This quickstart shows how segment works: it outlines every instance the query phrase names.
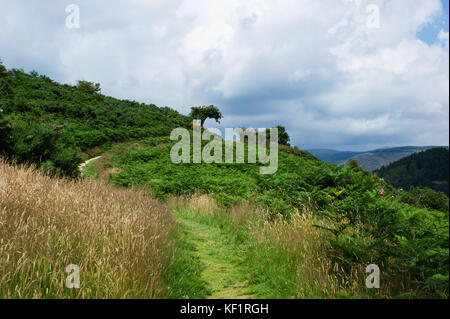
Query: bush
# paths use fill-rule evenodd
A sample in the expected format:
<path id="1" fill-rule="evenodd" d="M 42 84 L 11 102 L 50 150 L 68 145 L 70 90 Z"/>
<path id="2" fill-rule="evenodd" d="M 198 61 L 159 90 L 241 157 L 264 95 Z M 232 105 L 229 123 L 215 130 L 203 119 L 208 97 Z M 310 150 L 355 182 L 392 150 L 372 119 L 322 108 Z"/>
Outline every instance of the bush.
<path id="1" fill-rule="evenodd" d="M 437 192 L 429 188 L 412 187 L 409 191 L 398 191 L 398 197 L 400 201 L 409 205 L 420 208 L 426 208 L 434 210 L 438 210 L 444 212 L 449 212 L 449 198 L 445 194 L 441 192 Z"/>
<path id="2" fill-rule="evenodd" d="M 449 220 L 448 209 L 444 211 L 428 211 L 432 206 L 441 208 L 446 205 L 441 201 L 445 195 L 436 193 L 431 190 L 427 190 L 428 197 L 423 197 L 422 208 L 418 208 L 403 203 L 393 196 L 397 190 L 389 190 L 389 186 L 364 174 L 360 168 L 352 168 L 348 167 L 334 176 L 335 186 L 328 188 L 327 195 L 331 201 L 328 205 L 324 201 L 322 214 L 334 223 L 334 227 L 328 230 L 333 234 L 331 241 L 340 262 L 345 261 L 348 265 L 367 264 L 374 263 L 383 267 L 386 278 L 398 278 L 407 273 L 409 277 L 405 282 L 409 285 L 417 284 L 430 293 L 448 295 L 449 236 L 448 232 Z M 423 195 L 423 190 L 417 189 L 419 193 Z M 432 204 L 438 198 L 441 202 Z M 402 200 L 412 195 L 408 193 Z M 343 181 L 347 187 L 340 186 Z"/>
<path id="3" fill-rule="evenodd" d="M 86 93 L 91 94 L 100 93 L 100 84 L 86 81 L 78 81 L 78 83 L 77 85 L 80 90 Z"/>

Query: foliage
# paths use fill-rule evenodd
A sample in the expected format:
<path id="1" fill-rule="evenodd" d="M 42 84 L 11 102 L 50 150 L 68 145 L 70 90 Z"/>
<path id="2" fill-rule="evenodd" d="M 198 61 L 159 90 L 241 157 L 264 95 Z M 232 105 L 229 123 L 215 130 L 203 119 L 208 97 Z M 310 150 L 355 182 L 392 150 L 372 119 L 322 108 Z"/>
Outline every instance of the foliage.
<path id="1" fill-rule="evenodd" d="M 101 93 L 100 92 L 100 84 L 87 81 L 80 81 L 82 80 L 78 81 L 77 87 L 81 90 L 89 94 Z M 30 74 L 33 75 L 34 77 L 34 74 Z"/>
<path id="2" fill-rule="evenodd" d="M 359 166 L 357 161 L 354 159 L 349 159 L 347 162 L 347 167 L 352 168 L 357 168 Z"/>
<path id="3" fill-rule="evenodd" d="M 14 70 L 15 76 L 0 77 L 0 154 L 21 163 L 29 162 L 37 164 L 56 173 L 57 169 L 62 175 L 73 176 L 78 174 L 77 168 L 82 159 L 77 155 L 80 151 L 110 143 L 151 136 L 168 136 L 174 127 L 188 127 L 190 119 L 169 108 L 159 108 L 154 105 L 148 105 L 126 100 L 120 100 L 98 94 L 99 86 L 81 80 L 77 86 L 61 85 L 44 76 L 29 75 L 20 70 Z"/>
<path id="4" fill-rule="evenodd" d="M 402 188 L 407 190 L 412 187 L 427 187 L 445 193 L 448 197 L 449 193 L 449 153 L 448 149 L 442 148 L 435 148 L 422 152 L 413 154 L 409 156 L 380 169 L 376 173 L 397 188 Z"/>
<path id="5" fill-rule="evenodd" d="M 285 127 L 279 125 L 276 127 L 278 130 L 278 142 L 281 146 L 282 145 L 290 146 L 289 142 L 290 140 L 290 138 L 288 134 L 285 129 Z"/>
<path id="6" fill-rule="evenodd" d="M 283 126 L 277 125 L 279 126 L 273 127 L 278 130 L 278 143 L 280 146 L 284 146 L 288 148 L 290 148 L 290 143 L 289 145 L 290 138 L 288 134 Z M 265 131 L 266 135 L 266 144 L 268 148 L 270 147 L 270 143 L 271 129 L 267 128 Z M 248 138 L 246 135 L 244 138 L 244 142 L 246 143 L 248 142 Z M 260 132 L 256 131 L 256 140 L 258 140 L 258 137 L 259 133 Z M 242 129 L 245 130 L 245 128 Z"/>
<path id="7" fill-rule="evenodd" d="M 432 210 L 437 210 L 443 212 L 449 212 L 449 198 L 445 194 L 441 192 L 437 192 L 429 188 L 424 188 L 414 187 L 407 191 L 398 191 L 398 199 L 402 202 L 414 207 L 431 209 Z"/>
<path id="8" fill-rule="evenodd" d="M 433 292 L 437 291 L 448 296 L 448 262 L 449 246 L 448 237 L 449 217 L 448 212 L 414 208 L 401 202 L 395 195 L 397 190 L 390 188 L 383 182 L 364 175 L 358 170 L 347 168 L 341 173 L 345 180 L 352 179 L 353 191 L 349 192 L 348 186 L 344 188 L 333 188 L 330 197 L 333 205 L 323 213 L 334 222 L 335 226 L 331 230 L 334 236 L 332 244 L 336 248 L 338 259 L 350 265 L 355 263 L 368 262 L 382 266 L 385 277 L 392 279 L 406 273 L 410 281 L 422 287 L 424 291 Z M 355 188 L 355 184 L 360 186 Z"/>
<path id="9" fill-rule="evenodd" d="M 194 119 L 199 119 L 201 122 L 201 127 L 203 127 L 206 120 L 206 119 L 210 118 L 216 120 L 216 122 L 220 123 L 220 119 L 224 118 L 223 117 L 219 109 L 215 106 L 213 105 L 209 105 L 211 106 L 193 107 L 192 106 L 190 116 Z"/>

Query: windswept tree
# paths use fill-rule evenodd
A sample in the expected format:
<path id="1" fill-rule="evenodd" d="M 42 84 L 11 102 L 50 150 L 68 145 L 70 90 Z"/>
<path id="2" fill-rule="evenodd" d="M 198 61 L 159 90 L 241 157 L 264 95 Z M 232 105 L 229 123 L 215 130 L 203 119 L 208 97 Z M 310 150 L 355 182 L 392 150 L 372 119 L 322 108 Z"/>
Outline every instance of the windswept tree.
<path id="1" fill-rule="evenodd" d="M 91 94 L 100 93 L 101 89 L 100 88 L 100 84 L 87 81 L 78 81 L 77 87 L 81 90 L 87 93 Z"/>
<path id="2" fill-rule="evenodd" d="M 224 118 L 223 117 L 220 111 L 216 106 L 212 105 L 209 106 L 193 107 L 191 109 L 190 117 L 201 121 L 201 126 L 202 128 L 205 122 L 208 118 L 216 120 L 217 123 L 220 123 L 220 119 Z"/>
<path id="3" fill-rule="evenodd" d="M 279 125 L 273 128 L 279 129 L 278 130 L 278 144 L 281 145 L 290 146 L 290 138 L 287 132 L 286 131 L 284 126 Z M 270 133 L 271 129 L 266 129 L 266 135 L 267 143 L 269 146 L 270 142 Z"/>
<path id="4" fill-rule="evenodd" d="M 288 134 L 285 129 L 285 127 L 279 125 L 275 127 L 278 131 L 278 144 L 290 147 L 289 140 L 290 142 L 290 138 Z M 267 147 L 271 146 L 270 145 L 271 129 L 267 128 L 265 131 L 266 135 L 266 139 Z M 248 139 L 247 136 L 241 136 L 240 138 L 241 142 L 247 143 Z M 256 140 L 258 140 L 259 132 L 255 131 Z M 244 132 L 246 129 L 245 127 L 241 127 L 241 128 Z"/>
<path id="5" fill-rule="evenodd" d="M 290 142 L 289 144 L 290 138 L 288 134 L 285 129 L 285 127 L 279 125 L 276 127 L 278 130 L 278 142 L 281 146 L 282 145 L 290 146 Z"/>

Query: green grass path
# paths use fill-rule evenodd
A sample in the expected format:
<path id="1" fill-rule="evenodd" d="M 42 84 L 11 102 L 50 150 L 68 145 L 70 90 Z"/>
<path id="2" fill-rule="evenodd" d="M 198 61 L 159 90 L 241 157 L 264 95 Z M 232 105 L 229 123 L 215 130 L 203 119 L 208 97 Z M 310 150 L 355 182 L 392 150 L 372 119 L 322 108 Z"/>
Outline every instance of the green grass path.
<path id="1" fill-rule="evenodd" d="M 215 299 L 253 299 L 252 288 L 245 282 L 242 267 L 242 259 L 239 255 L 241 253 L 229 240 L 226 233 L 217 224 L 211 223 L 207 223 L 207 215 L 200 218 L 194 214 L 182 211 L 175 211 L 174 214 L 180 225 L 186 240 L 193 246 L 192 257 L 198 259 L 202 265 L 201 278 L 206 284 L 210 293 L 206 298 Z"/>

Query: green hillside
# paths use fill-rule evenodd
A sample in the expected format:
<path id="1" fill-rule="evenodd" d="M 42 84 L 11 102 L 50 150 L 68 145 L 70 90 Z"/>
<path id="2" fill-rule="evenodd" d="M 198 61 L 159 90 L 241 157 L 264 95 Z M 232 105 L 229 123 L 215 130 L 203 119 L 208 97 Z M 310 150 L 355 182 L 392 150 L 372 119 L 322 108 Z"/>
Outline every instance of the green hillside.
<path id="1" fill-rule="evenodd" d="M 29 162 L 41 164 L 47 169 L 53 171 L 57 168 L 67 175 L 76 175 L 78 166 L 82 160 L 79 156 L 80 151 L 107 144 L 150 136 L 167 136 L 173 128 L 188 125 L 190 119 L 167 107 L 163 108 L 126 100 L 120 100 L 102 95 L 93 83 L 83 82 L 76 86 L 58 84 L 46 76 L 35 73 L 27 74 L 20 70 L 7 71 L 3 68 L 0 72 L 0 152 L 8 157 L 13 157 L 18 163 Z"/>
<path id="2" fill-rule="evenodd" d="M 403 147 L 391 148 L 384 149 L 380 149 L 357 155 L 353 157 L 358 163 L 366 169 L 372 171 L 387 165 L 417 152 L 420 152 L 433 147 L 431 146 L 418 147 L 414 146 L 407 146 Z"/>
<path id="3" fill-rule="evenodd" d="M 383 167 L 377 171 L 378 175 L 383 178 L 389 183 L 398 188 L 409 189 L 412 187 L 427 187 L 437 191 L 443 192 L 449 196 L 449 172 L 448 168 L 449 162 L 449 153 L 448 149 L 442 148 L 435 148 L 414 154 L 393 163 L 386 167 Z"/>
<path id="4" fill-rule="evenodd" d="M 205 231 L 208 242 L 214 242 L 213 237 L 231 238 L 227 244 L 239 249 L 250 249 L 253 259 L 248 260 L 239 255 L 239 263 L 246 262 L 254 268 L 244 270 L 261 279 L 257 283 L 267 291 L 275 291 L 286 298 L 305 296 L 328 296 L 309 286 L 307 293 L 291 283 L 294 275 L 297 283 L 301 283 L 296 266 L 307 259 L 295 247 L 277 248 L 263 241 L 265 232 L 274 229 L 272 236 L 279 236 L 277 229 L 296 234 L 290 230 L 301 219 L 294 216 L 312 214 L 314 223 L 309 224 L 308 229 L 317 228 L 325 233 L 327 249 L 319 252 L 333 262 L 317 265 L 311 260 L 311 282 L 318 282 L 320 266 L 337 276 L 339 282 L 347 283 L 358 269 L 364 287 L 365 266 L 376 263 L 382 270 L 384 288 L 378 297 L 418 297 L 429 296 L 448 297 L 449 277 L 449 223 L 448 198 L 442 194 L 431 192 L 417 194 L 398 190 L 356 165 L 338 166 L 320 161 L 309 153 L 287 146 L 279 146 L 279 170 L 273 175 L 260 175 L 259 170 L 261 164 L 173 164 L 170 159 L 170 151 L 175 142 L 168 138 L 172 129 L 179 126 L 188 127 L 190 119 L 170 109 L 107 97 L 98 93 L 95 84 L 81 83 L 78 87 L 58 84 L 46 77 L 14 70 L 14 75 L 3 72 L 0 79 L 0 106 L 2 115 L 0 125 L 1 152 L 9 159 L 40 164 L 51 172 L 59 169 L 67 176 L 77 175 L 80 151 L 102 155 L 102 160 L 91 164 L 86 169 L 87 175 L 106 180 L 120 186 L 147 189 L 149 194 L 167 203 L 173 196 L 186 197 L 206 194 L 214 199 L 218 211 L 226 211 L 225 215 L 196 216 L 184 206 L 176 214 L 182 222 L 181 226 Z M 235 207 L 255 207 L 257 212 L 264 212 L 265 219 L 249 219 L 240 224 L 232 213 Z M 347 297 L 376 296 L 377 292 L 364 288 L 355 293 L 343 283 L 333 296 Z M 253 239 L 249 243 L 253 251 L 241 242 L 249 237 L 248 229 L 261 231 L 260 239 Z M 188 243 L 181 242 L 182 250 L 192 250 L 189 245 L 202 243 L 202 239 L 197 236 Z M 433 205 L 411 200 L 411 196 L 426 196 Z M 193 265 L 179 267 L 181 276 Z M 215 227 L 221 234 L 212 234 L 207 227 Z M 227 247 L 226 252 L 234 256 L 237 252 Z"/>

